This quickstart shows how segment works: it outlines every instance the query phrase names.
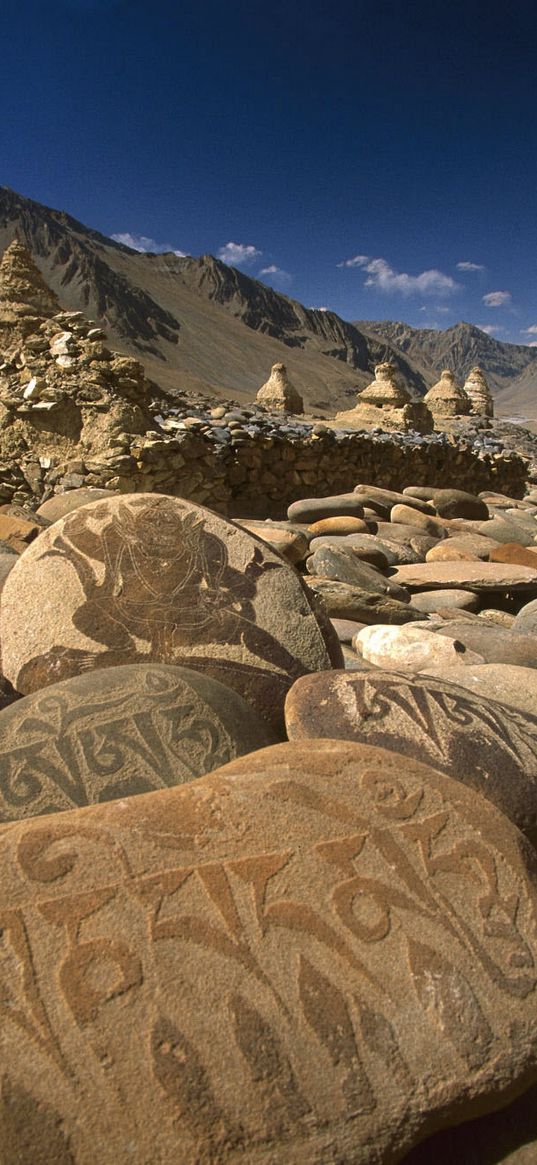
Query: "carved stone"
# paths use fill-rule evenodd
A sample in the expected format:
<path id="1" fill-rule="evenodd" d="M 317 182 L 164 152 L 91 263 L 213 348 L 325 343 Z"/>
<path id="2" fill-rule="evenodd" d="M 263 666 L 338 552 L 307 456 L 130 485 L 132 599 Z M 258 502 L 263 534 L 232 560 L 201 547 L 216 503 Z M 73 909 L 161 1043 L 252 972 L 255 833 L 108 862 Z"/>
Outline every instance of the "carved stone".
<path id="1" fill-rule="evenodd" d="M 336 671 L 300 678 L 288 693 L 285 708 L 287 734 L 293 740 L 322 736 L 388 748 L 404 757 L 425 762 L 478 791 L 494 803 L 537 845 L 537 716 L 510 708 L 492 699 L 483 698 L 459 685 L 455 673 L 467 668 L 453 668 L 450 680 L 374 669 L 359 675 Z"/>
<path id="2" fill-rule="evenodd" d="M 232 689 L 189 669 L 156 664 L 140 664 L 110 668 L 76 676 L 26 697 L 0 712 L 0 821 L 10 821 L 147 792 L 192 780 L 243 754 L 274 743 L 274 737 L 254 710 Z"/>
<path id="3" fill-rule="evenodd" d="M 53 524 L 28 548 L 6 579 L 2 596 L 1 635 L 4 673 L 23 695 L 90 669 L 154 661 L 190 666 L 236 689 L 279 731 L 286 690 L 301 673 L 341 664 L 340 646 L 325 616 L 323 626 L 315 615 L 315 601 L 293 568 L 259 539 L 200 506 L 162 494 L 116 496 L 81 507 Z"/>
<path id="4" fill-rule="evenodd" d="M 0 1041 L 3 1111 L 2 1159 L 12 1165 L 24 1143 L 33 1149 L 26 1159 L 56 1165 L 125 1165 L 127 1161 L 188 1165 L 347 1162 L 351 1165 L 393 1165 L 426 1134 L 494 1108 L 536 1078 L 536 896 L 527 844 L 505 817 L 472 791 L 427 767 L 376 749 L 332 742 L 311 742 L 305 757 L 302 743 L 262 750 L 185 786 L 4 827 L 0 832 L 0 905 L 3 925 Z"/>

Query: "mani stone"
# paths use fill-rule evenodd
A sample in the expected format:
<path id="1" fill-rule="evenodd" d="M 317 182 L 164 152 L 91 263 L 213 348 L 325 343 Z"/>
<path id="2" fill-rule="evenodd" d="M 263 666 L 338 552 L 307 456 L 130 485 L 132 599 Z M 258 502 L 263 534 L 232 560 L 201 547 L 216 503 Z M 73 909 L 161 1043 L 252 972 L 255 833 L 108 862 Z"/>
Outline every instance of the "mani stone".
<path id="1" fill-rule="evenodd" d="M 387 751 L 345 742 L 311 740 L 263 749 L 184 786 L 4 826 L 0 832 L 0 910 L 3 922 L 0 1045 L 7 1162 L 17 1161 L 16 1120 L 40 1152 L 25 1159 L 55 1165 L 122 1165 L 130 1160 L 171 1165 L 351 1162 L 355 1165 L 395 1165 L 424 1135 L 494 1109 L 535 1080 L 537 1052 L 535 1016 L 537 947 L 535 857 L 523 835 L 483 796 L 427 766 Z"/>
<path id="2" fill-rule="evenodd" d="M 472 415 L 481 415 L 493 417 L 494 413 L 494 403 L 484 374 L 482 370 L 479 366 L 475 366 L 471 370 L 464 384 L 464 391 L 470 401 Z"/>
<path id="3" fill-rule="evenodd" d="M 358 676 L 336 671 L 303 677 L 294 684 L 286 698 L 285 709 L 286 727 L 290 741 L 321 736 L 386 748 L 402 756 L 426 763 L 481 793 L 506 814 L 533 842 L 537 845 L 537 714 L 525 714 L 493 700 L 486 700 L 458 685 L 455 673 L 464 669 L 453 669 L 452 680 L 373 669 Z"/>
<path id="4" fill-rule="evenodd" d="M 200 776 L 240 755 L 274 743 L 274 737 L 259 716 L 234 690 L 193 670 L 154 663 L 121 666 L 79 675 L 27 696 L 0 712 L 0 822 L 61 811 L 172 786 Z"/>
<path id="5" fill-rule="evenodd" d="M 409 593 L 402 587 L 394 584 L 377 570 L 353 554 L 352 549 L 346 550 L 341 547 L 327 545 L 317 548 L 307 561 L 307 569 L 312 575 L 343 582 L 358 587 L 364 591 L 376 594 L 384 594 L 400 602 L 409 603 Z"/>
<path id="6" fill-rule="evenodd" d="M 259 390 L 255 400 L 270 410 L 288 412 L 294 414 L 302 414 L 304 410 L 303 399 L 289 379 L 287 373 L 286 366 L 282 363 L 276 363 L 272 367 L 269 379 Z"/>
<path id="7" fill-rule="evenodd" d="M 435 421 L 444 418 L 466 415 L 470 413 L 471 404 L 468 395 L 456 382 L 453 372 L 446 368 L 441 374 L 440 380 L 433 385 L 423 398 L 424 403 L 430 410 Z"/>
<path id="8" fill-rule="evenodd" d="M 521 607 L 513 623 L 513 631 L 517 633 L 530 634 L 537 634 L 537 598 Z"/>
<path id="9" fill-rule="evenodd" d="M 433 418 L 425 403 L 412 401 L 408 391 L 396 381 L 396 367 L 389 363 L 382 363 L 375 367 L 375 380 L 358 394 L 357 404 L 353 409 L 337 413 L 334 424 L 360 428 L 364 427 L 379 426 L 385 429 L 412 429 L 422 433 L 429 432 L 433 430 Z"/>
<path id="10" fill-rule="evenodd" d="M 281 728 L 284 696 L 290 684 L 304 672 L 340 665 L 341 651 L 328 619 L 319 612 L 295 570 L 260 540 L 210 511 L 185 500 L 155 493 L 118 496 L 81 507 L 49 527 L 22 555 L 4 583 L 0 623 L 3 667 L 6 676 L 23 695 L 79 673 L 120 664 L 158 662 L 192 667 L 238 691 L 277 731 Z"/>

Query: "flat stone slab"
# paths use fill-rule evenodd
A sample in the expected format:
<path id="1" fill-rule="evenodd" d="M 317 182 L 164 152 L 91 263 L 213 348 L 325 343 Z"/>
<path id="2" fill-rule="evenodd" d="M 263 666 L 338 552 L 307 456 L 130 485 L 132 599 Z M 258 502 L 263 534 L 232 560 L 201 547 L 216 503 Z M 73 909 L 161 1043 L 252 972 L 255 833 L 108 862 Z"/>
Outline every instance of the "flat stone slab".
<path id="1" fill-rule="evenodd" d="M 392 575 L 392 581 L 413 589 L 457 588 L 483 590 L 498 590 L 537 591 L 537 571 L 528 567 L 488 562 L 429 562 L 420 564 L 398 567 Z"/>
<path id="2" fill-rule="evenodd" d="M 511 1091 L 535 1079 L 536 906 L 533 857 L 523 836 L 485 799 L 433 769 L 378 749 L 346 742 L 285 744 L 250 755 L 185 786 L 2 827 L 0 834 L 0 909 L 4 926 L 1 1045 L 5 1126 L 17 1150 L 17 1120 L 35 1154 L 26 1159 L 64 1165 L 122 1165 L 129 1160 L 172 1165 L 340 1162 L 393 1165 L 426 1134 L 499 1106 Z"/>
<path id="3" fill-rule="evenodd" d="M 191 667 L 236 689 L 278 732 L 286 690 L 299 674 L 342 661 L 337 638 L 294 569 L 262 541 L 210 511 L 186 501 L 164 495 L 139 494 L 113 497 L 81 507 L 45 530 L 18 561 L 4 584 L 0 625 L 4 674 L 25 695 L 49 684 L 92 669 L 152 661 Z"/>
<path id="4" fill-rule="evenodd" d="M 18 700 L 0 712 L 0 821 L 11 821 L 147 792 L 189 781 L 241 755 L 276 742 L 266 724 L 235 691 L 193 670 L 156 664 L 141 664 L 115 667 L 76 676 Z"/>
<path id="5" fill-rule="evenodd" d="M 303 677 L 289 690 L 285 706 L 286 727 L 290 741 L 320 736 L 387 748 L 402 756 L 426 763 L 481 793 L 491 801 L 537 844 L 537 714 L 525 714 L 458 685 L 458 673 L 480 669 L 451 669 L 451 680 L 384 670 L 376 668 L 363 674 L 335 671 Z"/>
<path id="6" fill-rule="evenodd" d="M 391 624 L 400 624 L 423 619 L 422 612 L 415 610 L 409 602 L 402 602 L 388 595 L 369 592 L 357 586 L 335 580 L 322 578 L 317 576 L 308 576 L 306 582 L 321 599 L 330 618 L 338 617 L 368 624 L 375 624 L 381 622 Z"/>
<path id="7" fill-rule="evenodd" d="M 409 595 L 407 591 L 382 575 L 379 571 L 356 556 L 351 548 L 347 549 L 340 546 L 322 546 L 315 550 L 307 562 L 307 569 L 311 575 L 343 582 L 370 593 L 388 596 L 400 602 L 409 603 Z"/>

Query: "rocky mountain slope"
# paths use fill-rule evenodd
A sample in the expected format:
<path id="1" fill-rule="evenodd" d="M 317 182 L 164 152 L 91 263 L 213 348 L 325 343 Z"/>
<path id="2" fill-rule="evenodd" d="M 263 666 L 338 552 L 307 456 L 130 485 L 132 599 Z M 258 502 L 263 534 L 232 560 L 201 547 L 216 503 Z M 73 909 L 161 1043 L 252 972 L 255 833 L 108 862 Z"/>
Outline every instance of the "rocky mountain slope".
<path id="1" fill-rule="evenodd" d="M 502 342 L 487 334 L 472 324 L 461 322 L 446 330 L 416 329 L 407 324 L 393 321 L 358 321 L 356 327 L 368 334 L 397 347 L 429 381 L 432 375 L 443 368 L 450 368 L 462 384 L 472 365 L 480 365 L 485 372 L 500 413 L 516 413 L 533 418 L 537 418 L 537 350 L 525 345 L 518 345 Z"/>
<path id="2" fill-rule="evenodd" d="M 272 364 L 283 361 L 308 408 L 322 412 L 348 405 L 350 398 L 370 380 L 374 366 L 387 351 L 386 342 L 365 335 L 334 313 L 309 309 L 208 255 L 197 258 L 136 252 L 88 228 L 65 213 L 45 207 L 4 187 L 0 189 L 0 254 L 15 236 L 28 247 L 50 287 L 55 291 L 63 308 L 82 311 L 104 323 L 111 341 L 116 349 L 143 359 L 148 375 L 164 388 L 230 396 L 250 401 L 266 378 Z M 411 389 L 419 396 L 427 388 L 423 376 L 397 349 L 388 345 L 390 357 Z"/>
<path id="3" fill-rule="evenodd" d="M 442 367 L 450 367 L 461 380 L 473 364 L 480 363 L 488 376 L 500 414 L 537 418 L 537 352 L 527 346 L 504 344 L 464 322 L 442 333 L 388 321 L 346 322 L 334 313 L 310 309 L 207 254 L 198 258 L 137 252 L 83 225 L 63 211 L 52 210 L 3 186 L 0 190 L 0 255 L 15 237 L 30 249 L 45 279 L 65 310 L 79 310 L 104 323 L 114 349 L 143 360 L 148 375 L 165 389 L 252 400 L 274 363 L 284 362 L 309 411 L 325 415 L 349 407 L 357 391 L 371 381 L 374 365 L 386 361 L 392 362 L 413 394 L 420 397 L 437 378 Z"/>

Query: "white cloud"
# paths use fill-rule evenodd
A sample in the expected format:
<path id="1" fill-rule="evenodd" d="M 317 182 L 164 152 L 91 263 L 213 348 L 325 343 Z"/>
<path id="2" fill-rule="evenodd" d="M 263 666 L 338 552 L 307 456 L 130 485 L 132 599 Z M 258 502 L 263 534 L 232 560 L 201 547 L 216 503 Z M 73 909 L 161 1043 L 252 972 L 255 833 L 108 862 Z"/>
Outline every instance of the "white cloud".
<path id="1" fill-rule="evenodd" d="M 500 332 L 504 332 L 505 328 L 499 325 L 479 324 L 473 325 L 480 330 L 488 335 L 494 335 Z"/>
<path id="2" fill-rule="evenodd" d="M 496 291 L 484 295 L 482 301 L 485 306 L 494 308 L 503 306 L 509 304 L 511 301 L 511 293 L 507 291 Z"/>
<path id="3" fill-rule="evenodd" d="M 533 341 L 526 346 L 528 346 L 537 348 L 537 341 Z"/>
<path id="4" fill-rule="evenodd" d="M 330 310 L 332 310 L 325 306 L 321 306 L 317 307 L 314 307 L 310 309 L 313 310 L 322 312 L 326 312 Z"/>
<path id="5" fill-rule="evenodd" d="M 365 265 L 369 260 L 368 256 L 362 255 L 357 255 L 352 258 L 342 261 L 336 265 L 341 268 L 347 267 L 345 268 L 361 267 Z"/>
<path id="6" fill-rule="evenodd" d="M 239 244 L 230 241 L 219 249 L 218 258 L 225 263 L 234 266 L 249 265 L 261 257 L 262 252 L 252 245 Z"/>
<path id="7" fill-rule="evenodd" d="M 145 252 L 160 253 L 171 252 L 180 257 L 185 257 L 185 252 L 174 248 L 171 243 L 158 243 L 154 239 L 144 236 L 134 235 L 128 232 L 114 233 L 111 238 L 115 241 L 139 252 Z"/>
<path id="8" fill-rule="evenodd" d="M 459 285 L 449 276 L 436 269 L 429 269 L 416 276 L 396 272 L 385 259 L 379 258 L 371 259 L 366 256 L 355 256 L 354 260 L 348 260 L 344 265 L 359 266 L 369 275 L 363 286 L 374 287 L 385 293 L 398 293 L 404 296 L 420 295 L 424 296 L 435 295 L 449 295 L 458 289 Z"/>
<path id="9" fill-rule="evenodd" d="M 537 324 L 536 324 L 522 330 L 524 334 L 537 335 Z"/>
<path id="10" fill-rule="evenodd" d="M 456 264 L 456 268 L 461 271 L 471 272 L 478 271 L 482 272 L 486 270 L 485 266 L 480 264 L 475 263 L 470 261 L 461 261 Z"/>
<path id="11" fill-rule="evenodd" d="M 291 282 L 291 275 L 286 271 L 273 264 L 272 264 L 259 271 L 259 276 L 270 276 L 274 282 L 287 283 Z"/>

